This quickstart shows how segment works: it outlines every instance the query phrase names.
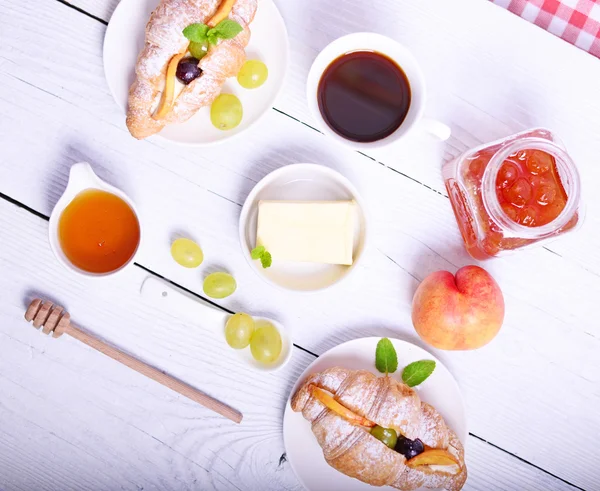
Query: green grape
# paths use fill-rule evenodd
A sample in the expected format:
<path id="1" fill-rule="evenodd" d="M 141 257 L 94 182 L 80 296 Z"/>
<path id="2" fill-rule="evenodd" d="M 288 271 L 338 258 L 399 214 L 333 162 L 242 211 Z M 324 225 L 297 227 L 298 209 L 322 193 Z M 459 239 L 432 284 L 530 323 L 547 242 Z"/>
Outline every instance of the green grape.
<path id="1" fill-rule="evenodd" d="M 243 313 L 237 313 L 230 317 L 227 322 L 225 328 L 225 335 L 227 343 L 234 349 L 242 349 L 246 347 L 250 344 L 251 337 L 254 331 L 254 320 L 250 315 Z"/>
<path id="2" fill-rule="evenodd" d="M 376 425 L 370 431 L 371 434 L 387 446 L 392 449 L 394 449 L 397 442 L 397 434 L 395 430 L 390 428 L 386 428 Z"/>
<path id="3" fill-rule="evenodd" d="M 229 296 L 236 290 L 237 286 L 235 279 L 229 274 L 222 272 L 216 272 L 209 275 L 204 279 L 203 288 L 205 294 L 212 298 L 221 299 Z"/>
<path id="4" fill-rule="evenodd" d="M 280 356 L 282 348 L 282 342 L 280 334 L 276 328 L 271 323 L 264 321 L 260 321 L 257 325 L 250 342 L 250 347 L 252 355 L 256 361 L 265 364 L 270 364 L 276 361 Z"/>
<path id="5" fill-rule="evenodd" d="M 238 83 L 243 87 L 247 89 L 252 89 L 260 87 L 268 78 L 268 68 L 264 63 L 258 60 L 249 60 L 244 63 L 237 76 Z"/>
<path id="6" fill-rule="evenodd" d="M 208 49 L 208 45 L 205 43 L 199 43 L 191 41 L 189 45 L 188 49 L 191 55 L 195 58 L 199 60 L 203 58 L 207 53 Z"/>
<path id="7" fill-rule="evenodd" d="M 172 243 L 171 250 L 171 254 L 174 260 L 180 265 L 189 268 L 197 268 L 203 261 L 203 252 L 199 245 L 190 239 L 186 238 L 178 238 Z"/>
<path id="8" fill-rule="evenodd" d="M 240 124 L 243 116 L 243 109 L 240 101 L 234 94 L 221 94 L 216 98 L 212 104 L 210 114 L 212 123 L 216 128 L 224 131 L 233 129 Z"/>

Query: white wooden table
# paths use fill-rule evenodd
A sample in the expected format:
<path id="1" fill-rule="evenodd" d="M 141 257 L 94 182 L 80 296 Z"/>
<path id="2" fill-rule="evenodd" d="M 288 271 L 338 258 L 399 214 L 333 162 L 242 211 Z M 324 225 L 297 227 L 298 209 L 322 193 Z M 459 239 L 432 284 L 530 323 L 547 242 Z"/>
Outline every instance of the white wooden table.
<path id="1" fill-rule="evenodd" d="M 432 271 L 474 263 L 464 251 L 440 174 L 441 162 L 470 147 L 538 124 L 552 128 L 562 137 L 581 170 L 587 206 L 586 224 L 578 233 L 543 248 L 484 263 L 505 293 L 507 316 L 501 333 L 487 348 L 465 353 L 435 352 L 458 378 L 466 400 L 470 432 L 467 443 L 468 489 L 600 489 L 600 196 L 600 61 L 485 0 L 276 0 L 289 29 L 292 61 L 284 90 L 268 117 L 233 144 L 204 149 L 173 147 L 160 140 L 134 141 L 127 132 L 122 114 L 110 95 L 103 76 L 102 43 L 106 25 L 118 0 L 0 0 L 0 383 L 0 490 L 138 489 L 301 489 L 286 459 L 281 433 L 283 410 L 292 384 L 314 357 L 343 341 L 367 335 L 390 335 L 419 343 L 410 320 L 410 302 L 417 283 Z M 317 295 L 297 296 L 274 290 L 253 273 L 240 253 L 236 224 L 243 200 L 257 181 L 273 169 L 293 162 L 316 162 L 337 169 L 354 182 L 368 203 L 373 222 L 373 243 L 359 272 L 342 287 Z M 432 96 L 427 113 L 450 124 L 454 136 L 444 145 L 418 138 L 392 151 L 366 156 L 340 148 L 312 128 L 303 90 L 308 68 L 319 50 L 339 35 L 366 29 L 390 35 L 408 46 L 422 64 Z M 130 194 L 141 211 L 145 236 L 136 267 L 113 279 L 87 282 L 63 269 L 53 258 L 47 240 L 47 218 L 65 186 L 70 165 L 83 160 L 91 162 L 100 176 Z M 296 346 L 291 363 L 281 373 L 256 375 L 235 360 L 219 333 L 196 327 L 143 301 L 138 293 L 143 278 L 155 273 L 200 294 L 204 275 L 224 268 L 235 274 L 239 287 L 235 295 L 218 303 L 225 309 L 272 316 L 293 329 Z M 56 341 L 29 328 L 22 318 L 25 304 L 38 294 L 65 305 L 79 325 L 244 412 L 243 425 L 234 425 L 68 338 Z M 207 258 L 200 270 L 184 270 L 171 260 L 168 249 L 173 234 L 182 231 L 199 241 Z"/>

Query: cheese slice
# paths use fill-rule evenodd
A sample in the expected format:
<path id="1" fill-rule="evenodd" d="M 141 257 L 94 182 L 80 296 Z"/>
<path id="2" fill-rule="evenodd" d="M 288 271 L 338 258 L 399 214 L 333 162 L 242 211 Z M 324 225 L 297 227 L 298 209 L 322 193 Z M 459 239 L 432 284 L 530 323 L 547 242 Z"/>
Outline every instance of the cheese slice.
<path id="1" fill-rule="evenodd" d="M 257 246 L 263 245 L 271 254 L 274 261 L 281 260 L 351 265 L 353 261 L 355 203 L 351 201 L 259 201 L 258 209 Z"/>

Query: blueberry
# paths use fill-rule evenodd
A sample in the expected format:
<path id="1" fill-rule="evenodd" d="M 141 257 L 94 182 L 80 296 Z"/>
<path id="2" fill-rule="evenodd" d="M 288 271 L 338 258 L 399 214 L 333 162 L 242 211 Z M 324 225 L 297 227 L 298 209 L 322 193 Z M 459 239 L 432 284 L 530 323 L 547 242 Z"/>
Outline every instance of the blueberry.
<path id="1" fill-rule="evenodd" d="M 408 451 L 411 440 L 407 439 L 404 435 L 399 434 L 397 438 L 397 442 L 395 448 L 396 451 L 404 455 L 406 455 L 407 450 Z"/>
<path id="2" fill-rule="evenodd" d="M 423 452 L 424 448 L 423 442 L 419 439 L 411 440 L 401 435 L 398 435 L 398 439 L 395 448 L 395 450 L 404 455 L 407 460 L 408 460 Z"/>
<path id="3" fill-rule="evenodd" d="M 198 66 L 199 60 L 195 58 L 189 57 L 181 60 L 178 64 L 176 72 L 176 76 L 185 86 L 197 78 L 202 74 L 202 70 Z"/>
<path id="4" fill-rule="evenodd" d="M 411 447 L 410 455 L 411 456 L 407 458 L 412 458 L 421 453 L 425 451 L 423 442 L 419 439 L 418 438 L 414 440 L 413 439 Z"/>

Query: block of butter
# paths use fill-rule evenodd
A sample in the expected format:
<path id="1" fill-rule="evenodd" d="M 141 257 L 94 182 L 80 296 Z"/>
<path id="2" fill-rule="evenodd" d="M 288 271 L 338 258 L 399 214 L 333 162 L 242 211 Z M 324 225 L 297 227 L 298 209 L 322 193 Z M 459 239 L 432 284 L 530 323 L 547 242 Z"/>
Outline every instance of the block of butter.
<path id="1" fill-rule="evenodd" d="M 349 265 L 353 263 L 353 255 L 355 203 L 351 201 L 259 201 L 258 208 L 257 245 L 263 245 L 271 254 L 274 261 L 281 260 Z"/>

